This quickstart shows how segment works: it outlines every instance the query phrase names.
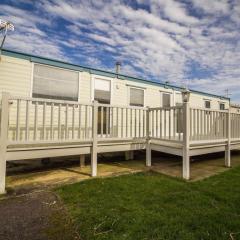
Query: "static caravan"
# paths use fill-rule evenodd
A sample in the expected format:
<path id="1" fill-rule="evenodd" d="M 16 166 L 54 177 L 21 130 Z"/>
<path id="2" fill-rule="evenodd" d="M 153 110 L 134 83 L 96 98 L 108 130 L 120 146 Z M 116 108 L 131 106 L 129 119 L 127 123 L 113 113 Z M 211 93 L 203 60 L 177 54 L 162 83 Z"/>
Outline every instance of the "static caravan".
<path id="1" fill-rule="evenodd" d="M 109 72 L 67 63 L 59 61 L 17 52 L 7 50 L 3 50 L 3 55 L 0 64 L 0 86 L 1 92 L 8 92 L 13 95 L 27 97 L 62 100 L 87 103 L 96 100 L 102 103 L 107 104 L 127 106 L 154 107 L 167 107 L 178 105 L 182 103 L 182 98 L 181 94 L 182 88 L 178 87 L 123 75 L 112 72 Z M 221 110 L 228 109 L 229 105 L 229 99 L 224 97 L 193 90 L 191 90 L 190 103 L 191 107 L 196 107 L 217 110 Z"/>
<path id="2" fill-rule="evenodd" d="M 8 50 L 4 50 L 0 66 L 0 86 L 1 92 L 8 92 L 12 95 L 21 97 L 25 97 L 48 100 L 55 100 L 66 101 L 71 104 L 76 102 L 88 104 L 95 100 L 99 103 L 109 105 L 131 107 L 148 107 L 152 108 L 161 107 L 170 107 L 182 105 L 182 88 L 119 74 L 119 72 L 109 72 L 67 63 Z M 33 103 L 29 107 L 29 129 L 27 134 L 29 139 L 59 139 L 59 134 L 62 139 L 68 134 L 75 135 L 84 135 L 87 139 L 91 134 L 91 127 L 89 124 L 80 130 L 65 126 L 65 119 L 59 124 L 56 119 L 51 119 L 51 111 L 59 111 L 55 105 L 52 108 L 47 105 L 39 104 L 38 109 L 38 125 L 34 133 L 34 120 L 31 116 L 37 105 Z M 190 106 L 197 108 L 203 108 L 211 110 L 224 110 L 229 108 L 229 99 L 224 97 L 191 90 L 190 102 Z M 17 102 L 10 107 L 11 111 L 9 131 L 9 138 L 22 140 L 26 137 L 24 117 L 22 114 L 27 105 L 23 103 Z M 98 110 L 98 134 L 105 135 L 110 133 L 109 128 L 112 128 L 111 135 L 115 137 L 119 134 L 119 128 L 110 124 L 117 121 L 117 115 L 112 108 L 111 110 L 103 106 Z M 126 125 L 131 124 L 130 114 L 132 114 L 134 119 L 132 125 L 136 125 L 135 135 L 139 137 L 142 133 L 139 129 L 143 113 L 123 113 L 123 118 L 129 117 L 129 122 L 125 123 L 122 130 L 128 138 L 132 133 L 130 131 L 126 134 Z M 72 122 L 73 114 L 77 122 L 91 121 L 91 110 L 86 106 L 82 106 L 82 116 L 77 118 L 71 107 L 68 108 L 69 115 L 68 122 Z M 166 126 L 159 127 L 159 130 L 153 130 L 153 132 L 162 131 L 174 125 L 169 122 Z M 180 113 L 174 113 L 179 115 L 177 125 L 181 124 Z M 15 121 L 17 115 L 20 120 L 17 127 Z M 63 116 L 66 111 L 62 105 L 61 111 Z M 164 134 L 169 137 L 169 130 Z M 50 128 L 50 120 L 54 124 Z M 44 107 L 46 111 L 42 117 Z M 45 125 L 44 130 L 40 127 Z M 169 120 L 169 115 L 165 117 Z"/>
<path id="3" fill-rule="evenodd" d="M 226 165 L 230 167 L 230 151 L 231 137 L 234 137 L 234 148 L 238 147 L 238 140 L 240 140 L 240 114 L 236 115 L 230 114 L 230 99 L 225 97 L 206 93 L 194 90 L 187 91 L 179 87 L 124 75 L 118 71 L 110 72 L 82 66 L 8 50 L 3 50 L 0 63 L 1 120 L 0 149 L 0 194 L 5 188 L 5 181 L 6 161 L 51 157 L 91 154 L 92 177 L 97 175 L 97 153 L 128 151 L 146 149 L 146 165 L 151 166 L 151 150 L 175 154 L 183 157 L 183 178 L 190 179 L 190 156 L 212 152 L 226 151 Z"/>

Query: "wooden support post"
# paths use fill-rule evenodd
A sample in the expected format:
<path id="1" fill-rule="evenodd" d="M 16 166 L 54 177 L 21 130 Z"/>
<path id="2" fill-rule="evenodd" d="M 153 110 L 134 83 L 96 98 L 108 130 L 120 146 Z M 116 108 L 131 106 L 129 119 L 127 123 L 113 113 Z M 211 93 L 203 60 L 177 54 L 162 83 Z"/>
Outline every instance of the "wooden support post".
<path id="1" fill-rule="evenodd" d="M 97 136 L 98 128 L 97 130 L 98 122 L 98 102 L 96 101 L 93 102 L 92 120 L 92 143 L 91 160 L 91 173 L 92 177 L 98 176 L 97 175 L 97 142 L 98 134 Z"/>
<path id="2" fill-rule="evenodd" d="M 231 167 L 231 110 L 229 105 L 228 115 L 227 126 L 227 143 L 225 149 L 225 166 L 227 167 Z"/>
<path id="3" fill-rule="evenodd" d="M 9 93 L 7 93 L 3 92 L 2 95 L 1 114 L 0 136 L 0 194 L 4 194 L 5 193 L 6 173 L 6 154 L 7 148 L 8 135 L 8 131 L 9 111 L 9 100 L 10 96 Z"/>
<path id="4" fill-rule="evenodd" d="M 151 166 L 151 149 L 150 134 L 150 114 L 149 107 L 147 107 L 146 114 L 146 166 L 149 167 Z"/>
<path id="5" fill-rule="evenodd" d="M 130 151 L 129 154 L 130 160 L 133 160 L 134 158 L 134 151 Z"/>
<path id="6" fill-rule="evenodd" d="M 129 160 L 134 159 L 134 152 L 132 151 L 126 151 L 125 154 L 125 160 Z"/>
<path id="7" fill-rule="evenodd" d="M 81 155 L 80 156 L 80 167 L 85 167 L 85 155 L 83 154 Z"/>
<path id="8" fill-rule="evenodd" d="M 182 158 L 183 162 L 182 169 L 182 175 L 184 179 L 189 180 L 190 178 L 190 162 L 189 149 L 189 145 L 190 127 L 190 108 L 189 103 L 188 101 L 183 103 L 183 153 Z"/>

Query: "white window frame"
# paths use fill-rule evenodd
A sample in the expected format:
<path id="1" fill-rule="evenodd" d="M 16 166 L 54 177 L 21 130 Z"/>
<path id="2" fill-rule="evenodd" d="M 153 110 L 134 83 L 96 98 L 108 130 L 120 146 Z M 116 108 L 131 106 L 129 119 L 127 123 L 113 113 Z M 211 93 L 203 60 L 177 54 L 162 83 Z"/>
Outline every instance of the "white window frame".
<path id="1" fill-rule="evenodd" d="M 146 89 L 142 87 L 134 86 L 130 85 L 126 85 L 128 86 L 128 98 L 127 96 L 128 100 L 127 98 L 128 102 L 128 106 L 134 107 L 138 107 L 136 106 L 131 106 L 130 103 L 130 89 L 134 89 L 143 90 L 144 94 L 143 101 L 143 106 L 141 107 L 145 107 L 145 101 L 146 103 L 145 98 L 145 91 Z"/>
<path id="2" fill-rule="evenodd" d="M 94 92 L 95 88 L 95 79 L 104 80 L 106 81 L 110 81 L 110 101 L 109 105 L 113 104 L 112 103 L 113 89 L 113 79 L 109 77 L 98 75 L 91 75 L 91 101 L 94 101 L 95 96 Z"/>
<path id="3" fill-rule="evenodd" d="M 80 100 L 80 84 L 82 75 L 81 72 L 65 68 L 58 67 L 49 65 L 48 64 L 44 64 L 32 62 L 31 77 L 30 88 L 30 92 L 29 94 L 30 98 L 33 98 L 33 90 L 34 68 L 35 65 L 47 66 L 48 67 L 58 69 L 65 70 L 73 72 L 78 73 L 78 103 Z M 54 99 L 50 99 L 53 100 L 54 102 Z M 43 99 L 45 99 L 44 97 Z"/>
<path id="4" fill-rule="evenodd" d="M 222 110 L 226 110 L 226 103 L 224 102 L 219 102 L 219 111 L 220 109 L 221 111 L 220 106 L 222 103 L 224 105 L 224 109 Z"/>
<path id="5" fill-rule="evenodd" d="M 174 91 L 173 96 L 173 104 L 170 106 L 176 106 L 177 103 L 179 104 L 183 104 L 182 97 L 182 93 L 179 91 Z M 181 102 L 178 102 L 176 100 L 176 96 L 179 95 L 181 96 Z"/>
<path id="6" fill-rule="evenodd" d="M 173 94 L 172 92 L 165 91 L 161 91 L 160 89 L 160 106 L 163 107 L 163 94 L 169 94 L 170 96 L 170 107 L 174 105 L 173 104 L 172 102 L 173 102 L 172 98 Z"/>
<path id="7" fill-rule="evenodd" d="M 204 104 L 203 108 L 206 109 L 211 109 L 212 107 L 212 101 L 209 99 L 203 99 L 204 102 L 202 103 Z M 205 104 L 207 101 L 210 102 L 210 108 L 206 108 L 206 104 Z"/>

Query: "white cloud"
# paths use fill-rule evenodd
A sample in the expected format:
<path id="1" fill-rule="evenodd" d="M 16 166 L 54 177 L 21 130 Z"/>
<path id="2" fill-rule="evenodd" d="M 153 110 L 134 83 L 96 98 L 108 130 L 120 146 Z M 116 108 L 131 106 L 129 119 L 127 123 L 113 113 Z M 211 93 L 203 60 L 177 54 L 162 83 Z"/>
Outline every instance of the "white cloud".
<path id="1" fill-rule="evenodd" d="M 212 1 L 206 0 L 191 0 L 194 6 L 202 10 L 206 13 L 211 14 L 228 14 L 230 11 L 230 7 L 229 0 L 210 0 Z"/>

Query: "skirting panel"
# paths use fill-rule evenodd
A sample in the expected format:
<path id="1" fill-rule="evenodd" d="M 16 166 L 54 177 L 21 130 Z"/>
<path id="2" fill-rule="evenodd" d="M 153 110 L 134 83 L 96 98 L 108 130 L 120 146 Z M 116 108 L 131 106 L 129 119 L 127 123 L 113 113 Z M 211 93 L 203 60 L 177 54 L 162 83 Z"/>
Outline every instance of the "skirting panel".
<path id="1" fill-rule="evenodd" d="M 171 154 L 179 156 L 182 156 L 183 152 L 182 148 L 176 148 L 165 146 L 154 144 L 151 143 L 150 148 L 151 146 L 151 150 L 152 150 L 165 153 Z"/>
<path id="2" fill-rule="evenodd" d="M 45 149 L 25 150 L 11 151 L 7 152 L 7 153 L 6 161 L 17 160 L 31 159 L 38 158 L 57 157 L 68 156 L 85 154 L 89 154 L 91 151 L 91 147 L 80 147 L 76 148 L 63 148 Z"/>

